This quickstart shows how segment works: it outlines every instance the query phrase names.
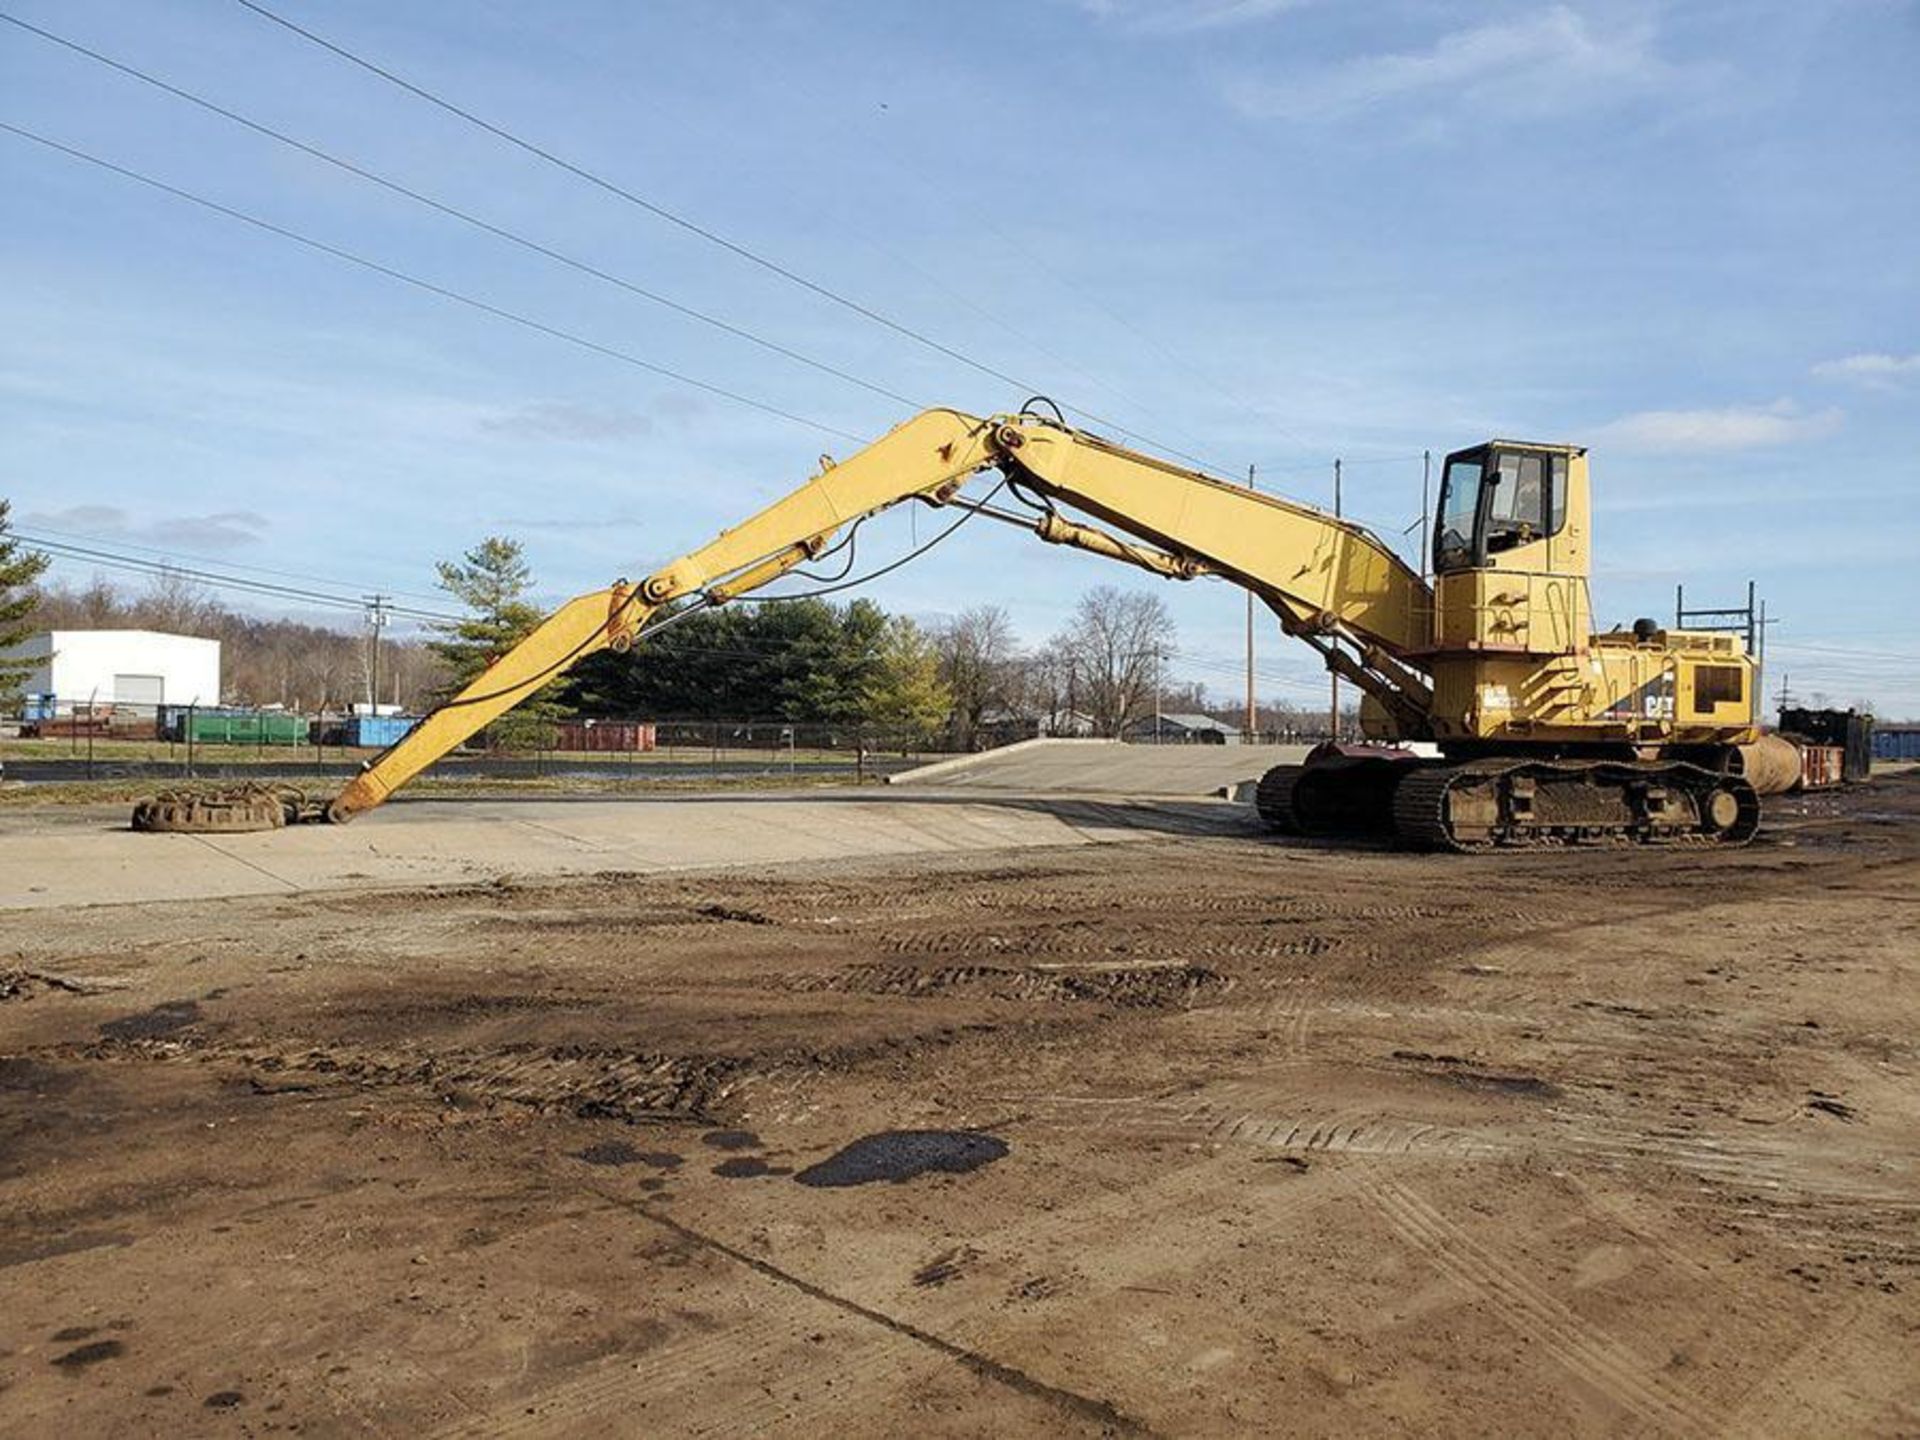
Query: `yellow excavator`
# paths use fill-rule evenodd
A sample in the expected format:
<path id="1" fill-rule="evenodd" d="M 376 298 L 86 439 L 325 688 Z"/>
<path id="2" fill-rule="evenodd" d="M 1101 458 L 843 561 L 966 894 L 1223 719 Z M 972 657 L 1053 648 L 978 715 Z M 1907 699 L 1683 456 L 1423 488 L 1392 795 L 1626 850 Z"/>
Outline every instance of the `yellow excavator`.
<path id="1" fill-rule="evenodd" d="M 573 599 L 362 771 L 324 810 L 324 819 L 342 823 L 380 804 L 420 771 L 595 651 L 623 651 L 683 616 L 761 588 L 820 555 L 850 526 L 904 500 L 957 509 L 1176 580 L 1215 575 L 1251 591 L 1334 672 L 1360 689 L 1367 747 L 1322 747 L 1303 765 L 1278 765 L 1258 784 L 1258 811 L 1274 829 L 1306 835 L 1384 834 L 1417 848 L 1455 850 L 1609 841 L 1740 844 L 1757 831 L 1761 776 L 1755 662 L 1737 635 L 1635 626 L 1593 634 L 1589 593 L 1591 516 L 1587 454 L 1577 446 L 1494 440 L 1446 457 L 1432 542 L 1432 584 L 1362 527 L 1313 508 L 1178 466 L 1073 427 L 1032 401 L 1019 412 L 986 418 L 931 408 L 839 463 L 823 456 L 818 475 L 762 511 L 647 577 Z M 1393 742 L 1430 742 L 1420 755 Z"/>

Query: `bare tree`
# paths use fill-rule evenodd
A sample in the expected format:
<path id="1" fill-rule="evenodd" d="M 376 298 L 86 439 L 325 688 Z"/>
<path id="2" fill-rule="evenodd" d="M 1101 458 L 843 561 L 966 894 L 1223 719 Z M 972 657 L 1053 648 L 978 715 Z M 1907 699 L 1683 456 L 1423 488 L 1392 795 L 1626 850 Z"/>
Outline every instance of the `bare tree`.
<path id="1" fill-rule="evenodd" d="M 404 707 L 419 709 L 428 707 L 432 696 L 444 690 L 448 679 L 441 661 L 424 643 L 417 641 L 386 641 L 384 675 L 382 689 Z"/>
<path id="2" fill-rule="evenodd" d="M 1159 702 L 1162 710 L 1184 713 L 1209 713 L 1206 687 L 1202 682 L 1173 680 L 1160 685 Z"/>
<path id="3" fill-rule="evenodd" d="M 1164 602 L 1151 593 L 1099 586 L 1083 595 L 1062 638 L 1077 677 L 1079 707 L 1089 715 L 1099 735 L 1118 736 L 1129 724 L 1151 712 L 1155 688 L 1160 679 L 1163 663 L 1175 643 L 1176 629 Z"/>
<path id="4" fill-rule="evenodd" d="M 992 604 L 972 607 L 934 629 L 934 640 L 939 661 L 939 678 L 951 693 L 953 739 L 957 748 L 970 749 L 987 710 L 1008 703 L 1018 651 L 1011 622 L 1004 609 Z"/>
<path id="5" fill-rule="evenodd" d="M 77 611 L 73 617 L 84 628 L 106 628 L 121 618 L 123 606 L 112 583 L 100 575 L 95 575 L 85 588 L 72 597 Z"/>
<path id="6" fill-rule="evenodd" d="M 1080 729 L 1077 714 L 1080 710 L 1077 668 L 1071 648 L 1064 636 L 1055 636 L 1034 652 L 1021 658 L 1013 668 L 1014 682 L 1011 692 L 1015 708 L 1040 720 L 1041 733 L 1049 735 L 1073 735 Z"/>
<path id="7" fill-rule="evenodd" d="M 143 595 L 132 606 L 133 617 L 142 628 L 187 635 L 207 634 L 217 629 L 222 609 L 202 586 L 181 572 L 167 567 L 154 572 Z"/>

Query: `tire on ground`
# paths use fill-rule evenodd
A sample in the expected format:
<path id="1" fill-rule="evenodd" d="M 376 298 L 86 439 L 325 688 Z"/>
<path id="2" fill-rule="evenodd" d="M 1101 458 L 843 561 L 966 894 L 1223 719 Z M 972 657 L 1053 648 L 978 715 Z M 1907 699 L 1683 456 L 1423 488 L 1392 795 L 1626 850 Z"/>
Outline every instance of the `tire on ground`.
<path id="1" fill-rule="evenodd" d="M 137 803 L 130 822 L 133 830 L 150 833 L 245 833 L 283 828 L 288 821 L 285 802 L 270 794 L 253 794 L 237 797 L 160 796 Z"/>

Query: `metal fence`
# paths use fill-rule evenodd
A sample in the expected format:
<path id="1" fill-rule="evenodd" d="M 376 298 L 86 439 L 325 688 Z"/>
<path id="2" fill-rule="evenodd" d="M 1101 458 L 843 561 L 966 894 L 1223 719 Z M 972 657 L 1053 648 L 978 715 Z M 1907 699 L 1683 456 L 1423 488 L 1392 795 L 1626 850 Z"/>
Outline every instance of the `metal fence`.
<path id="1" fill-rule="evenodd" d="M 4 747 L 9 778 L 48 781 L 154 778 L 333 778 L 353 774 L 414 723 L 411 717 L 354 717 L 232 707 L 162 706 L 32 698 L 23 709 L 17 735 L 28 743 Z M 871 723 L 813 724 L 768 720 L 655 721 L 631 716 L 594 716 L 484 730 L 424 772 L 428 777 L 664 781 L 773 777 L 869 779 L 909 767 L 938 747 L 929 737 Z"/>
<path id="2" fill-rule="evenodd" d="M 659 720 L 634 715 L 597 715 L 483 731 L 425 772 L 439 778 L 567 778 L 651 781 L 772 777 L 873 779 L 961 749 L 984 749 L 1034 736 L 1036 725 L 1017 735 L 985 727 L 964 745 L 950 732 L 931 733 L 855 720 L 817 723 L 764 719 Z M 181 777 L 330 778 L 354 773 L 413 722 L 408 717 L 350 717 L 243 708 L 58 702 L 39 696 L 23 712 L 22 734 L 41 743 L 9 747 L 8 768 L 14 778 L 54 780 Z M 1277 728 L 1241 737 L 1241 744 L 1294 744 L 1326 738 L 1308 729 Z M 1131 743 L 1156 743 L 1147 735 Z"/>

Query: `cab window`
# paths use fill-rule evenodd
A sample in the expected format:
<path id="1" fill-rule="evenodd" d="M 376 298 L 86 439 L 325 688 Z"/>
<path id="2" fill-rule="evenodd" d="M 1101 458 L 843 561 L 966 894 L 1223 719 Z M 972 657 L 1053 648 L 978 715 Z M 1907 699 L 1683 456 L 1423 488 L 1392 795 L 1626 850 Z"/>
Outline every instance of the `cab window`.
<path id="1" fill-rule="evenodd" d="M 1548 489 L 1545 455 L 1502 453 L 1498 455 L 1486 491 L 1486 547 L 1491 554 L 1536 540 L 1547 533 Z"/>
<path id="2" fill-rule="evenodd" d="M 1566 456 L 1515 450 L 1479 450 L 1450 457 L 1443 478 L 1440 515 L 1435 536 L 1435 570 L 1440 573 L 1486 564 L 1488 557 L 1560 532 L 1566 520 L 1567 464 Z"/>
<path id="3" fill-rule="evenodd" d="M 1473 564 L 1476 513 L 1480 497 L 1484 452 L 1450 458 L 1444 473 L 1440 512 L 1435 543 L 1435 570 L 1443 573 Z"/>

